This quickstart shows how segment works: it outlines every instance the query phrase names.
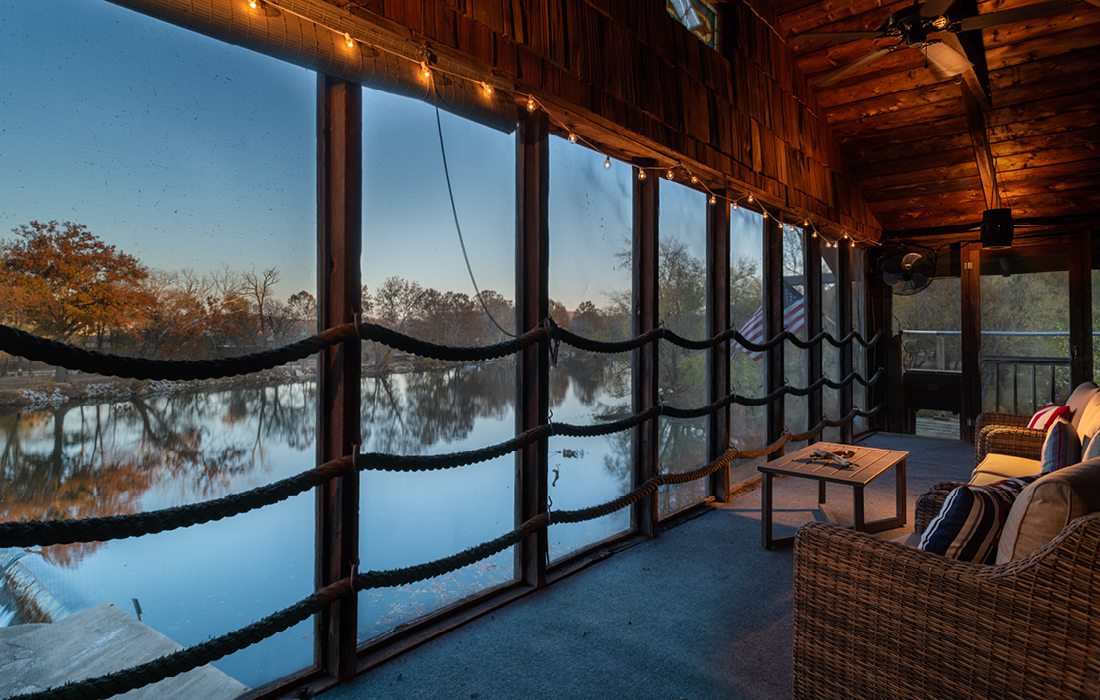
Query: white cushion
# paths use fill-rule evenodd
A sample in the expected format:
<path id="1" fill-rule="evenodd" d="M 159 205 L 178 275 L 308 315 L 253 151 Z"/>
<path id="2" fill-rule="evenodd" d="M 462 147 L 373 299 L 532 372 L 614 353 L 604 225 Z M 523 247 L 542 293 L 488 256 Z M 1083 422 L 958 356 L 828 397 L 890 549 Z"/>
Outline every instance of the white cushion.
<path id="1" fill-rule="evenodd" d="M 1079 438 L 1084 441 L 1085 437 L 1095 434 L 1100 428 L 1100 391 L 1098 391 L 1080 411 L 1073 416 L 1072 423 L 1077 430 Z"/>
<path id="2" fill-rule="evenodd" d="M 1078 428 L 1086 411 L 1086 407 L 1096 395 L 1098 391 L 1097 385 L 1091 382 L 1084 382 L 1077 387 L 1071 394 L 1065 404 L 1074 412 L 1071 421 L 1074 428 Z"/>

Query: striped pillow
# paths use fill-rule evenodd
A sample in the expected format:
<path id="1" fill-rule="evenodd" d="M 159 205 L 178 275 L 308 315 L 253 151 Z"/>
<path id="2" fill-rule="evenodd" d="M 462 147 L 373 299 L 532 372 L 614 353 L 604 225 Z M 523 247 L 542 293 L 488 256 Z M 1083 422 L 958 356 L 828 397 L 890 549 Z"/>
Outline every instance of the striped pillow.
<path id="1" fill-rule="evenodd" d="M 1040 408 L 1033 416 L 1026 427 L 1030 429 L 1047 430 L 1057 419 L 1064 419 L 1068 420 L 1071 416 L 1070 407 L 1062 405 L 1049 404 Z"/>
<path id="2" fill-rule="evenodd" d="M 939 514 L 931 522 L 921 537 L 917 548 L 957 560 L 980 563 L 994 563 L 1001 531 L 1016 498 L 1028 484 L 1037 479 L 1039 474 L 1027 477 L 1008 479 L 983 486 L 964 485 L 956 488 L 948 494 Z"/>
<path id="3" fill-rule="evenodd" d="M 1045 474 L 1077 463 L 1081 461 L 1081 443 L 1076 430 L 1071 423 L 1064 419 L 1058 419 L 1048 430 L 1041 452 L 1042 467 L 1041 472 Z"/>

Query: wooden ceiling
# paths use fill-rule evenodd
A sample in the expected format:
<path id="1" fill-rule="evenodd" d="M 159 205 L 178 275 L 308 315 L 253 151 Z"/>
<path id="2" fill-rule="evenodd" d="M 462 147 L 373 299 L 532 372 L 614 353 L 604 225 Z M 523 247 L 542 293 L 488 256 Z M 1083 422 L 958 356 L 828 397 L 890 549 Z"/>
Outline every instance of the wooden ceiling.
<path id="1" fill-rule="evenodd" d="M 1011 207 L 1016 220 L 1070 221 L 1100 215 L 1100 9 L 1092 0 L 1071 3 L 1052 16 L 968 33 L 976 70 L 967 79 L 938 77 L 925 63 L 924 55 L 913 47 L 896 51 L 826 87 L 819 84 L 835 70 L 880 47 L 896 44 L 896 39 L 814 42 L 792 40 L 804 32 L 875 30 L 890 13 L 912 5 L 912 1 L 866 0 L 771 0 L 781 33 L 787 37 L 799 66 L 815 90 L 821 108 L 871 208 L 889 237 L 956 232 L 979 222 L 990 193 L 990 167 L 979 168 L 986 139 L 1001 207 Z M 1036 0 L 956 0 L 949 12 L 953 18 L 1026 6 Z M 974 102 L 968 117 L 966 94 L 984 98 L 978 84 L 984 81 L 980 58 L 983 54 L 988 68 L 989 103 Z"/>

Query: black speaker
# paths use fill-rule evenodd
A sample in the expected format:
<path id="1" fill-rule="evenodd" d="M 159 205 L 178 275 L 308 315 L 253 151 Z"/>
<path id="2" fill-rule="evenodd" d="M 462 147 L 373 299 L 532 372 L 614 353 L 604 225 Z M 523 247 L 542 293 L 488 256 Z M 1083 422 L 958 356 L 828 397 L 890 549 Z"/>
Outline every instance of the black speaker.
<path id="1" fill-rule="evenodd" d="M 1014 234 L 1014 226 L 1010 208 L 999 208 L 984 211 L 981 224 L 980 233 L 981 243 L 985 249 L 1005 249 L 1011 247 Z"/>

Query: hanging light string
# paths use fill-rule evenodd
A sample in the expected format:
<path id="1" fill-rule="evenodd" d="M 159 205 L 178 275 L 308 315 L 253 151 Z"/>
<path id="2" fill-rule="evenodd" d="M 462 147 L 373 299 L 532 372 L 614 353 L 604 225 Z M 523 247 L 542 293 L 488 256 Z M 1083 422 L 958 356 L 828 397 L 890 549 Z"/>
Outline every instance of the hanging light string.
<path id="1" fill-rule="evenodd" d="M 532 94 L 522 98 L 523 93 L 513 87 L 501 86 L 492 79 L 478 78 L 441 67 L 426 44 L 422 45 L 418 56 L 414 57 L 371 41 L 357 37 L 347 30 L 336 27 L 291 9 L 276 0 L 242 0 L 251 10 L 263 12 L 269 6 L 333 33 L 350 51 L 365 46 L 372 50 L 381 51 L 412 64 L 425 82 L 428 89 L 434 91 L 434 77 L 436 73 L 468 82 L 478 86 L 486 97 L 491 97 L 497 92 L 510 93 L 523 103 L 529 112 L 540 109 L 547 114 L 551 122 L 563 132 L 570 143 L 579 144 L 604 155 L 604 169 L 611 169 L 611 157 L 600 145 L 580 135 L 575 129 L 559 118 Z M 638 179 L 645 180 L 651 171 L 663 174 L 668 180 L 676 180 L 678 171 L 683 173 L 690 184 L 702 190 L 707 196 L 708 203 L 713 206 L 721 201 L 735 210 L 744 205 L 751 210 L 759 210 L 764 219 L 773 218 L 782 230 L 788 226 L 794 228 L 798 225 L 786 222 L 786 214 L 778 207 L 771 209 L 750 192 L 727 197 L 708 185 L 680 160 L 668 165 L 637 166 Z M 845 229 L 840 235 L 828 235 L 807 217 L 803 217 L 800 227 L 814 239 L 820 238 L 825 248 L 837 248 L 841 245 L 852 247 L 858 244 L 880 245 L 877 241 L 857 236 Z M 649 146 L 632 139 L 642 150 L 653 150 Z"/>

